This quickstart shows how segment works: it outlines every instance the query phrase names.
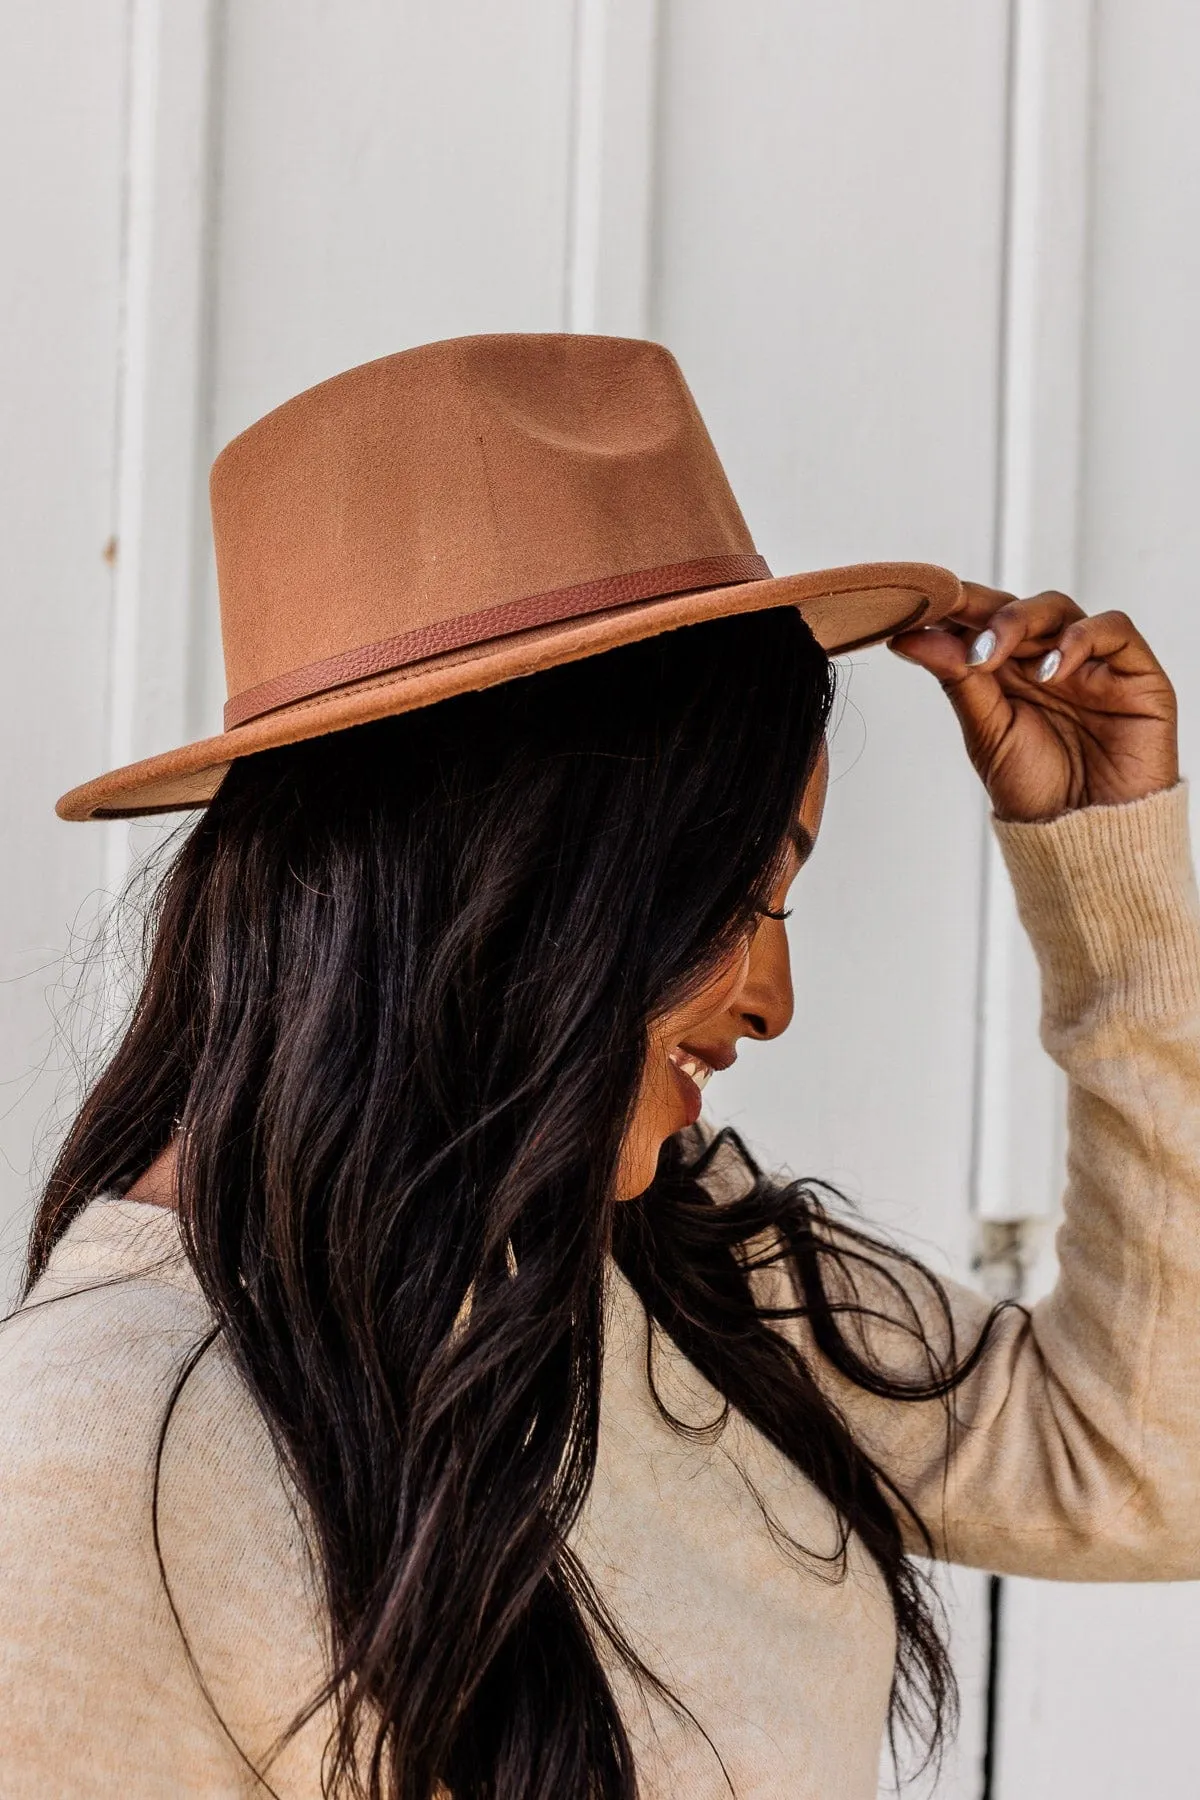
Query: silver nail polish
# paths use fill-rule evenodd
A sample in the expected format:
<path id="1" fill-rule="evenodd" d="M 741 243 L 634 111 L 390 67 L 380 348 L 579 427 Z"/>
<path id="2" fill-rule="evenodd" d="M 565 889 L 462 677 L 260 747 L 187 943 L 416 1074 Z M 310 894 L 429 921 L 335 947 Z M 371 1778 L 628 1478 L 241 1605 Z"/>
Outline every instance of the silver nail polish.
<path id="1" fill-rule="evenodd" d="M 996 647 L 996 634 L 989 629 L 978 635 L 972 644 L 966 659 L 967 666 L 974 667 L 985 663 L 993 653 Z"/>
<path id="2" fill-rule="evenodd" d="M 1053 678 L 1060 668 L 1062 661 L 1062 651 L 1056 648 L 1047 653 L 1039 662 L 1036 672 L 1036 679 L 1040 682 L 1048 682 Z"/>

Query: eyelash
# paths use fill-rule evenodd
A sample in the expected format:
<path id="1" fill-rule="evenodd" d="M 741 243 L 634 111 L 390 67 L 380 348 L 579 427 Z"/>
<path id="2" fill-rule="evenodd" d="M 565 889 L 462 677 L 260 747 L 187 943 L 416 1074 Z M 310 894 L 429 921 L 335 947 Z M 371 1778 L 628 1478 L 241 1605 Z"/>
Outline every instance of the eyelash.
<path id="1" fill-rule="evenodd" d="M 759 912 L 763 916 L 779 922 L 787 921 L 792 915 L 792 908 L 786 908 L 778 911 L 765 907 L 759 907 Z"/>

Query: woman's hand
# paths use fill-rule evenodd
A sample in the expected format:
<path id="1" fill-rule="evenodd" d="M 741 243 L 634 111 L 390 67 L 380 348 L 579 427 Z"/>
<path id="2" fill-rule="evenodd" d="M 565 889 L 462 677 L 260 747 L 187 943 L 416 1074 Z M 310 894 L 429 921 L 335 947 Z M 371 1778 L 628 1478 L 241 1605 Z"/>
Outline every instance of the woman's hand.
<path id="1" fill-rule="evenodd" d="M 901 633 L 889 645 L 901 656 L 926 668 L 940 680 L 960 721 L 969 756 L 987 789 L 996 814 L 1004 820 L 1045 821 L 1086 805 L 1131 802 L 1172 786 L 1179 780 L 1175 696 L 1172 685 L 1147 644 L 1123 612 L 1087 616 L 1067 597 L 1054 591 L 1023 599 L 967 582 L 961 607 L 938 626 Z"/>

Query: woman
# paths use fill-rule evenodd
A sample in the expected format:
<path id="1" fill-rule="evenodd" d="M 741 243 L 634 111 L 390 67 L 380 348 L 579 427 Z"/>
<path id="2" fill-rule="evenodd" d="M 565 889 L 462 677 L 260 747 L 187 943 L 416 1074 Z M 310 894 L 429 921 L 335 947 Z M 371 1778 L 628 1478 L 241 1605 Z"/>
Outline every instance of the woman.
<path id="1" fill-rule="evenodd" d="M 1050 594 L 1022 601 L 910 564 L 771 579 L 754 550 L 678 369 L 658 347 L 589 338 L 486 338 L 423 348 L 326 382 L 256 425 L 217 459 L 212 492 L 231 700 L 223 735 L 92 781 L 59 804 L 73 818 L 206 804 L 160 889 L 144 987 L 125 1035 L 68 1136 L 33 1228 L 26 1299 L 0 1336 L 6 1502 L 0 1528 L 5 1794 L 477 1797 L 777 1796 L 867 1800 L 888 1720 L 935 1735 L 953 1706 L 944 1646 L 913 1552 L 1011 1571 L 1093 1580 L 1200 1576 L 1200 1387 L 1192 1323 L 1200 1293 L 1200 944 L 1169 682 L 1131 623 Z M 1071 1076 L 1071 1181 L 1057 1290 L 1033 1312 L 989 1309 L 838 1218 L 810 1185 L 764 1178 L 735 1138 L 699 1128 L 700 1089 L 745 1038 L 773 1039 L 791 1020 L 785 902 L 822 822 L 833 647 L 883 637 L 944 683 L 983 781 L 1044 975 L 1046 1043 Z"/>

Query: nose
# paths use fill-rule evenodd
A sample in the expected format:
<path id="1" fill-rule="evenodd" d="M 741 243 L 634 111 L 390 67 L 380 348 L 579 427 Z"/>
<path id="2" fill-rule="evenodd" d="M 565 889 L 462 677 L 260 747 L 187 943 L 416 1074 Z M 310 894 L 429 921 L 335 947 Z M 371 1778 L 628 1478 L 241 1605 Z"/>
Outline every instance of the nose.
<path id="1" fill-rule="evenodd" d="M 781 920 L 762 919 L 752 941 L 742 983 L 733 1003 L 743 1034 L 765 1041 L 776 1038 L 786 1030 L 794 1014 L 794 998 L 787 933 Z"/>

